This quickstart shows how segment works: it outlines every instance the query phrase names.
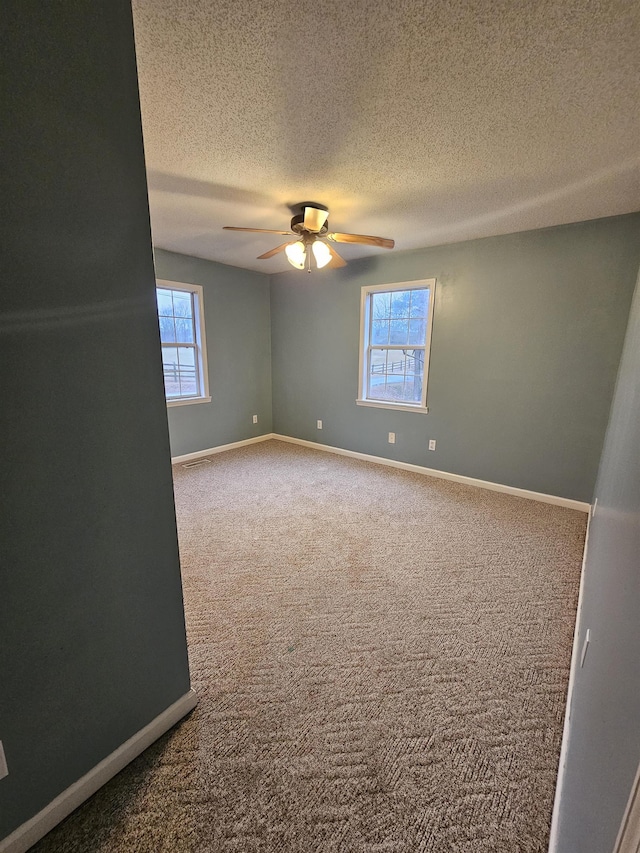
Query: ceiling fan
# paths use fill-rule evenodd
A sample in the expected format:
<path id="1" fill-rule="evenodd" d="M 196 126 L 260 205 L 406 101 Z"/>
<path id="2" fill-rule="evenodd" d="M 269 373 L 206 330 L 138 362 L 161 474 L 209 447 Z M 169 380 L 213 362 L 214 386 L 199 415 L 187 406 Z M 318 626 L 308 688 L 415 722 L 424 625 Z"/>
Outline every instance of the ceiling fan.
<path id="1" fill-rule="evenodd" d="M 345 266 L 346 262 L 329 243 L 344 243 L 361 244 L 390 249 L 394 247 L 394 240 L 386 238 L 329 231 L 328 218 L 329 212 L 326 207 L 318 205 L 303 205 L 303 213 L 292 216 L 290 231 L 224 226 L 225 230 L 284 235 L 294 234 L 296 239 L 282 244 L 260 255 L 257 259 L 268 259 L 283 251 L 291 265 L 302 271 L 306 266 L 310 273 L 312 256 L 318 269 L 327 266 L 336 268 Z"/>

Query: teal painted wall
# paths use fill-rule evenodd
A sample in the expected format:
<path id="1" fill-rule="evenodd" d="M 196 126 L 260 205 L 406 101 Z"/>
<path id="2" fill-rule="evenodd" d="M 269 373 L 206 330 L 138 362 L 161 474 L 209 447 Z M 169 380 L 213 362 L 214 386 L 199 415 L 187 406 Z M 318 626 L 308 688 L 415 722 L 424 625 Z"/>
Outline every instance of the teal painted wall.
<path id="1" fill-rule="evenodd" d="M 271 299 L 274 432 L 526 489 L 584 501 L 591 501 L 638 264 L 640 260 L 640 214 L 630 215 L 353 261 L 345 269 L 308 275 L 294 271 L 272 276 Z M 362 286 L 433 277 L 437 280 L 427 414 L 357 407 L 360 290 Z M 389 430 L 397 434 L 396 446 L 386 443 Z M 437 451 L 427 451 L 428 439 L 437 439 Z M 315 430 L 318 417 L 324 421 L 324 430 Z"/>
<path id="2" fill-rule="evenodd" d="M 10 772 L 0 783 L 0 839 L 11 833 L 188 691 L 189 677 L 162 373 L 131 13 L 128 0 L 97 4 L 68 0 L 64 4 L 12 2 L 4 4 L 1 58 L 4 86 L 2 199 L 7 215 L 0 218 L 3 282 L 0 304 L 0 433 L 3 469 L 0 515 L 0 731 Z"/>
<path id="3" fill-rule="evenodd" d="M 612 852 L 640 759 L 640 618 L 640 418 L 640 278 L 631 312 L 595 493 L 598 501 L 590 529 L 581 612 L 578 625 L 578 649 L 582 648 L 588 628 L 592 637 L 583 668 L 576 668 L 566 763 L 558 818 L 558 843 L 553 853 L 572 851 L 593 853 Z"/>
<path id="4" fill-rule="evenodd" d="M 130 6 L 123 0 L 97 6 L 68 0 L 61 15 L 59 5 L 11 3 L 1 51 L 6 86 L 3 197 L 11 214 L 0 221 L 6 286 L 0 306 L 1 435 L 5 468 L 0 516 L 2 583 L 0 602 L 0 728 L 11 774 L 0 782 L 0 839 L 25 821 L 190 689 L 162 378 Z M 638 215 L 353 262 L 345 271 L 318 275 L 284 274 L 271 279 L 275 429 L 280 432 L 448 470 L 584 500 L 590 499 L 640 253 Z M 630 723 L 613 747 L 605 771 L 613 795 L 607 827 L 613 827 L 639 746 L 635 742 L 614 770 L 638 715 L 637 693 L 616 694 L 610 677 L 621 648 L 630 674 L 637 659 L 637 574 L 633 574 L 637 552 L 637 346 L 628 344 L 598 488 L 603 514 L 590 557 L 600 563 L 592 601 L 605 601 L 598 623 L 604 632 L 617 619 L 626 630 L 593 651 L 597 701 L 581 730 L 589 744 L 603 732 L 594 722 Z M 171 410 L 173 452 L 181 454 L 272 430 L 268 279 L 257 274 L 158 251 L 157 275 L 205 285 L 212 403 Z M 428 416 L 355 407 L 360 285 L 432 276 L 439 278 Z M 606 598 L 612 554 L 619 563 L 619 587 Z M 385 442 L 390 428 L 399 434 L 395 449 Z M 430 437 L 438 439 L 438 452 L 425 451 Z M 315 431 L 315 418 L 324 418 L 325 431 Z"/>
<path id="5" fill-rule="evenodd" d="M 156 278 L 202 285 L 204 302 L 211 402 L 168 408 L 171 449 L 172 456 L 178 456 L 272 432 L 271 345 L 269 278 L 265 275 L 197 258 L 155 249 Z M 252 423 L 252 414 L 258 414 L 258 425 Z"/>

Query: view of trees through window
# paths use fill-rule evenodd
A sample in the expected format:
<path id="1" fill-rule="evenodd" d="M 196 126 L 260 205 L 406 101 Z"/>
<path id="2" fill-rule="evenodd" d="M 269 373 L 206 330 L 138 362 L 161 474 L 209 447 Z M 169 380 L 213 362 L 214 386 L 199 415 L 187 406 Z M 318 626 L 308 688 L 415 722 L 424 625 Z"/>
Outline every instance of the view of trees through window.
<path id="1" fill-rule="evenodd" d="M 163 371 L 167 400 L 198 396 L 200 392 L 200 381 L 197 360 L 197 345 L 195 321 L 194 296 L 191 292 L 157 287 L 157 299 L 162 349 Z"/>
<path id="2" fill-rule="evenodd" d="M 422 399 L 427 323 L 429 308 L 429 288 L 370 293 L 367 384 L 367 399 L 392 402 L 420 404 Z"/>

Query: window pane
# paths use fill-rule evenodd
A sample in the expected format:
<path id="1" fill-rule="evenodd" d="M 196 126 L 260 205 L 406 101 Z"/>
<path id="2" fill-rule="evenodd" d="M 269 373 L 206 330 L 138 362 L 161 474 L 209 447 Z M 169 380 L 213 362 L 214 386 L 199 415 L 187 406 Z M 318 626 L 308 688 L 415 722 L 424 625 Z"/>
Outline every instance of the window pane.
<path id="1" fill-rule="evenodd" d="M 172 307 L 172 298 L 171 291 L 166 289 L 158 288 L 157 293 L 158 314 L 161 316 L 171 316 L 173 312 Z"/>
<path id="2" fill-rule="evenodd" d="M 174 316 L 188 318 L 192 317 L 192 296 L 190 293 L 178 291 L 173 291 Z"/>
<path id="3" fill-rule="evenodd" d="M 409 323 L 409 334 L 408 341 L 410 344 L 425 345 L 426 329 L 426 319 L 412 319 Z"/>
<path id="4" fill-rule="evenodd" d="M 411 291 L 395 291 L 391 293 L 391 318 L 407 318 L 409 315 L 409 304 L 411 295 Z"/>
<path id="5" fill-rule="evenodd" d="M 387 351 L 388 350 L 380 348 L 381 349 L 372 349 L 370 356 L 370 370 L 371 374 L 378 373 L 382 374 L 386 373 Z"/>
<path id="6" fill-rule="evenodd" d="M 408 333 L 409 321 L 405 319 L 403 320 L 391 320 L 390 325 L 390 343 L 398 345 L 408 343 Z"/>
<path id="7" fill-rule="evenodd" d="M 414 350 L 405 350 L 404 353 L 406 357 L 405 360 L 405 378 L 408 376 L 412 378 L 415 372 L 416 366 L 416 360 L 414 357 Z"/>
<path id="8" fill-rule="evenodd" d="M 389 382 L 389 377 L 402 376 L 404 375 L 406 369 L 405 365 L 406 359 L 403 351 L 399 351 L 389 350 L 387 353 L 387 382 Z"/>
<path id="9" fill-rule="evenodd" d="M 175 319 L 176 339 L 177 342 L 190 343 L 195 343 L 194 328 L 192 319 Z"/>
<path id="10" fill-rule="evenodd" d="M 424 354 L 423 350 L 387 350 L 383 348 L 379 348 L 370 350 L 370 359 L 367 395 L 368 399 L 390 402 L 406 402 L 420 404 L 421 400 Z"/>
<path id="11" fill-rule="evenodd" d="M 416 290 L 412 291 L 411 308 L 411 317 L 422 317 L 426 318 L 428 314 L 428 303 L 429 291 L 425 289 L 426 290 Z"/>
<path id="12" fill-rule="evenodd" d="M 372 338 L 371 343 L 375 345 L 378 344 L 385 344 L 389 343 L 389 322 L 386 320 L 374 320 L 372 324 Z"/>
<path id="13" fill-rule="evenodd" d="M 196 367 L 196 351 L 194 347 L 162 347 L 163 370 L 166 396 L 169 400 L 187 396 L 197 396 L 199 392 L 199 376 Z"/>
<path id="14" fill-rule="evenodd" d="M 180 389 L 181 396 L 197 396 L 198 392 L 198 378 L 195 365 L 195 349 L 188 347 L 180 347 L 178 350 Z"/>
<path id="15" fill-rule="evenodd" d="M 389 318 L 390 314 L 390 293 L 373 293 L 373 319 L 382 319 Z"/>
<path id="16" fill-rule="evenodd" d="M 176 347 L 163 347 L 162 352 L 163 370 L 165 386 L 165 390 L 167 398 L 174 398 L 180 396 L 180 387 L 179 374 L 178 355 Z"/>
<path id="17" fill-rule="evenodd" d="M 417 404 L 421 404 L 422 390 L 422 376 L 420 373 L 405 379 L 403 390 L 403 401 Z"/>
<path id="18" fill-rule="evenodd" d="M 386 382 L 387 362 L 387 351 L 382 349 L 371 349 L 370 356 L 367 397 L 378 399 L 384 398 L 384 390 Z M 378 396 L 382 393 L 382 397 Z"/>
<path id="19" fill-rule="evenodd" d="M 175 330 L 175 325 L 173 317 L 162 316 L 159 317 L 160 331 L 160 335 L 162 343 L 172 343 L 176 341 Z"/>
<path id="20" fill-rule="evenodd" d="M 422 390 L 424 366 L 424 350 L 407 350 L 407 360 L 408 368 L 405 377 L 404 390 L 404 401 L 420 404 L 422 399 Z"/>
<path id="21" fill-rule="evenodd" d="M 407 359 L 406 376 L 412 376 L 415 374 L 423 374 L 424 358 L 425 354 L 424 349 L 406 350 Z"/>

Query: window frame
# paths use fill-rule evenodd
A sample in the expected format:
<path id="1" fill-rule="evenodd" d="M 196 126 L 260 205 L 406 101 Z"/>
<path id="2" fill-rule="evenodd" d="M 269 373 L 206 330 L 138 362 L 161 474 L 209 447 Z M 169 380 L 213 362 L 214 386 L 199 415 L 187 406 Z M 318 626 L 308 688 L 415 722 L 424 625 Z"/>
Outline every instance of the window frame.
<path id="1" fill-rule="evenodd" d="M 363 286 L 361 290 L 359 355 L 359 377 L 357 405 L 384 409 L 428 413 L 427 400 L 428 381 L 436 286 L 436 278 L 432 278 L 387 284 Z M 429 291 L 429 302 L 424 350 L 423 383 L 421 400 L 419 404 L 409 402 L 373 400 L 366 397 L 369 362 L 369 353 L 371 349 L 410 349 L 401 345 L 372 345 L 370 339 L 372 295 L 378 293 L 412 290 L 425 289 Z"/>
<path id="2" fill-rule="evenodd" d="M 161 343 L 161 348 L 182 346 L 194 349 L 196 357 L 196 368 L 199 381 L 200 394 L 196 396 L 191 396 L 168 398 L 165 391 L 165 399 L 167 407 L 172 407 L 211 402 L 209 387 L 206 339 L 204 316 L 204 302 L 203 289 L 201 285 L 166 280 L 156 279 L 156 302 L 158 289 L 172 290 L 186 292 L 192 295 L 195 335 L 195 344 L 186 344 L 174 342 Z M 159 330 L 160 328 L 160 321 L 158 316 Z M 164 381 L 164 368 L 163 370 L 163 383 Z"/>

